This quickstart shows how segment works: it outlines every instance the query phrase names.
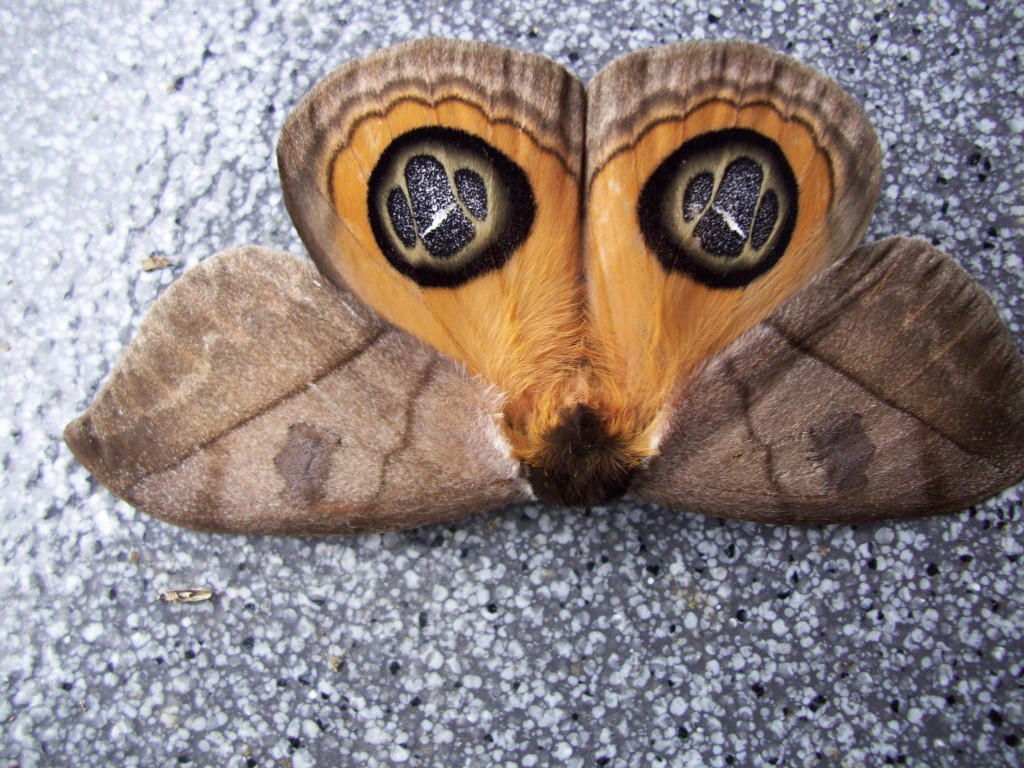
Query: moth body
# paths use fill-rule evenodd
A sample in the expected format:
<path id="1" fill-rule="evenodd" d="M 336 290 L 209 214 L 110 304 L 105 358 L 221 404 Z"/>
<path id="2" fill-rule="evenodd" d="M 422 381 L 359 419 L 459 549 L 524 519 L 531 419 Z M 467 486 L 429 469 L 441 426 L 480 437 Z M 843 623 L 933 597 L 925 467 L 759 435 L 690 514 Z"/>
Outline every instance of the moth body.
<path id="1" fill-rule="evenodd" d="M 537 498 L 543 501 L 569 507 L 587 507 L 606 503 L 620 497 L 626 493 L 639 465 L 639 459 L 630 455 L 627 442 L 621 437 L 610 433 L 608 425 L 600 412 L 585 404 L 577 404 L 562 411 L 559 422 L 544 435 L 543 448 L 524 465 L 525 476 Z"/>

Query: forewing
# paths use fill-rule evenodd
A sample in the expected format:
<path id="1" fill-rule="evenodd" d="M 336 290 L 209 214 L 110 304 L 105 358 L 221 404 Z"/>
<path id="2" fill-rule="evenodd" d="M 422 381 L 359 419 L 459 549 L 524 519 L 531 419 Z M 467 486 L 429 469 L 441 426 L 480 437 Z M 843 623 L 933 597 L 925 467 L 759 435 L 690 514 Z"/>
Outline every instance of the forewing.
<path id="1" fill-rule="evenodd" d="M 453 362 L 383 320 L 322 278 L 310 264 L 283 253 L 253 247 L 219 253 L 179 278 L 152 308 L 113 374 L 88 410 L 65 430 L 65 439 L 83 465 L 119 496 L 140 509 L 168 521 L 203 530 L 240 533 L 333 534 L 404 528 L 446 520 L 525 498 L 516 463 L 509 459 L 493 421 L 500 406 L 488 389 Z"/>
<path id="2" fill-rule="evenodd" d="M 466 365 L 528 411 L 537 386 L 560 376 L 581 342 L 583 315 L 580 293 L 580 194 L 584 117 L 583 85 L 567 71 L 543 57 L 483 43 L 430 39 L 403 44 L 351 61 L 325 77 L 290 116 L 283 129 L 278 155 L 285 202 L 306 247 L 325 276 L 346 287 L 383 317 Z"/>
<path id="3" fill-rule="evenodd" d="M 923 241 L 893 238 L 857 250 L 703 366 L 676 396 L 660 451 L 634 487 L 634 494 L 681 510 L 774 523 L 840 522 L 952 512 L 986 499 L 1024 477 L 1024 361 L 986 293 L 952 259 Z"/>
<path id="4" fill-rule="evenodd" d="M 608 407 L 659 432 L 656 416 L 678 380 L 760 320 L 860 242 L 878 196 L 881 154 L 874 131 L 860 107 L 835 81 L 791 58 L 748 42 L 683 43 L 631 54 L 612 62 L 588 85 L 585 254 L 588 301 L 597 350 L 608 372 L 606 390 L 616 393 Z"/>

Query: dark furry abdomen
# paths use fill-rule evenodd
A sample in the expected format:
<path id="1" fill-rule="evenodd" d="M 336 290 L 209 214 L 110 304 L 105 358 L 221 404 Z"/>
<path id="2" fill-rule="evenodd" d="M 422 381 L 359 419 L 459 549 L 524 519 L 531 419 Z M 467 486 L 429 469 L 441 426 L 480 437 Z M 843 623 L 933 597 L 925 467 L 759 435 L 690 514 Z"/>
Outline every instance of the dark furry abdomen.
<path id="1" fill-rule="evenodd" d="M 583 403 L 563 412 L 561 422 L 546 435 L 544 452 L 532 463 L 524 463 L 526 476 L 537 498 L 544 501 L 570 507 L 598 505 L 611 501 L 623 495 L 628 489 L 635 469 L 626 451 L 625 443 L 620 437 L 609 434 L 605 421 L 597 411 Z"/>

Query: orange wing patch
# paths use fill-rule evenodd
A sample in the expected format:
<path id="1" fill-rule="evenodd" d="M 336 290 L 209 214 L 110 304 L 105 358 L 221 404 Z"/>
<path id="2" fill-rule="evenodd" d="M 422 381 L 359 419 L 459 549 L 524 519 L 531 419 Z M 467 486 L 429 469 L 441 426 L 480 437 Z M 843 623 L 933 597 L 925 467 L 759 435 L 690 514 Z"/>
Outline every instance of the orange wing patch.
<path id="1" fill-rule="evenodd" d="M 510 393 L 527 387 L 513 382 L 524 376 L 534 377 L 551 360 L 550 349 L 559 347 L 544 340 L 578 337 L 582 315 L 579 309 L 579 182 L 568 173 L 560 157 L 533 142 L 519 126 L 491 122 L 476 105 L 452 99 L 433 106 L 410 98 L 393 105 L 385 114 L 368 116 L 355 128 L 348 143 L 335 156 L 331 176 L 333 205 L 344 226 L 338 230 L 338 252 L 346 256 L 336 264 L 342 279 L 391 322 L 405 328 Z M 461 220 L 482 230 L 497 216 L 530 206 L 529 226 L 509 243 L 505 232 L 481 232 L 497 237 L 498 260 L 462 281 L 459 272 L 451 273 L 452 285 L 426 284 L 400 272 L 384 253 L 372 227 L 368 190 L 370 177 L 386 150 L 398 139 L 428 125 L 453 130 L 449 142 L 460 135 L 479 138 L 491 151 L 484 164 L 499 153 L 524 174 L 526 198 L 518 187 L 509 190 L 499 172 L 448 167 L 444 134 L 424 144 L 411 159 L 438 158 L 436 169 L 445 168 L 440 182 Z M 458 197 L 458 171 L 476 174 L 488 188 L 484 216 L 474 215 Z M 408 251 L 424 250 L 421 243 L 445 224 L 443 207 L 414 228 Z M 393 188 L 414 219 L 416 191 L 409 189 L 409 157 Z M 383 210 L 384 227 L 395 223 Z M 443 265 L 459 254 L 436 258 Z"/>
<path id="2" fill-rule="evenodd" d="M 863 234 L 856 219 L 837 228 L 832 223 L 845 212 L 836 205 L 846 186 L 877 188 L 877 179 L 864 179 L 847 161 L 849 148 L 832 146 L 821 111 L 846 94 L 807 94 L 779 92 L 786 80 L 747 83 L 705 65 L 706 83 L 688 83 L 685 99 L 673 91 L 672 72 L 658 72 L 669 83 L 650 76 L 659 63 L 648 58 L 624 58 L 607 67 L 590 86 L 590 113 L 599 130 L 588 138 L 587 209 L 584 244 L 590 328 L 603 398 L 600 406 L 620 429 L 651 454 L 659 439 L 665 402 L 701 362 L 719 351 L 801 289 L 828 264 L 848 252 Z M 633 122 L 605 119 L 605 112 L 623 115 L 621 88 L 630 82 L 647 83 L 631 100 L 642 106 Z M 702 45 L 675 46 L 667 65 L 685 73 L 687 54 L 707 58 L 709 49 Z M 854 116 L 867 154 L 877 153 L 877 140 L 859 109 Z M 877 193 L 854 199 L 870 214 Z M 762 67 L 747 67 L 747 76 L 755 80 Z M 742 70 L 733 59 L 718 65 Z"/>
<path id="3" fill-rule="evenodd" d="M 289 210 L 321 272 L 348 288 L 383 317 L 460 362 L 504 395 L 505 434 L 519 454 L 535 435 L 564 401 L 572 399 L 585 332 L 580 234 L 584 99 L 582 83 L 563 69 L 541 57 L 482 44 L 419 41 L 382 52 L 332 74 L 288 122 L 279 157 Z"/>

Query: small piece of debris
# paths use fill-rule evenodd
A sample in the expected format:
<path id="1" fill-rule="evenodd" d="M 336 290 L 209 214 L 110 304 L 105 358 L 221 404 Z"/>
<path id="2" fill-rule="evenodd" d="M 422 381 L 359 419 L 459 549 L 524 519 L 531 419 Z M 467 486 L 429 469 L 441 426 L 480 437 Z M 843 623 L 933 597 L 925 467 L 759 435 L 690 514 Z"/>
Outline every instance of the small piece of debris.
<path id="1" fill-rule="evenodd" d="M 163 257 L 153 256 L 143 260 L 141 263 L 142 270 L 148 272 L 163 269 L 171 266 L 172 262 Z"/>
<path id="2" fill-rule="evenodd" d="M 343 664 L 343 658 L 332 654 L 328 658 L 328 662 L 333 672 L 337 672 L 340 670 Z"/>
<path id="3" fill-rule="evenodd" d="M 166 602 L 179 603 L 186 603 L 206 601 L 212 598 L 213 594 L 212 590 L 204 588 L 197 588 L 195 589 L 188 589 L 170 590 L 159 595 L 159 599 Z"/>

